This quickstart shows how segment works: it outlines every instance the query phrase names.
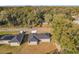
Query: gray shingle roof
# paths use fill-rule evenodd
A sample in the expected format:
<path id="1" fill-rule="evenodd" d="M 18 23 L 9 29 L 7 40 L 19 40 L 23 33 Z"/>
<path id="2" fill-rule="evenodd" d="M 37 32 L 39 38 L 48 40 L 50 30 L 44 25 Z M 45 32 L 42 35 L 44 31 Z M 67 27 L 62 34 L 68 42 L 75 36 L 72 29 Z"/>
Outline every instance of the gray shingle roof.
<path id="1" fill-rule="evenodd" d="M 13 38 L 10 42 L 17 42 L 21 43 L 23 39 L 24 35 L 24 33 L 19 33 L 18 35 Z"/>
<path id="2" fill-rule="evenodd" d="M 49 39 L 50 38 L 49 33 L 39 33 L 41 34 L 37 34 L 37 37 L 40 39 L 38 40 L 45 39 Z"/>
<path id="3" fill-rule="evenodd" d="M 17 38 L 16 40 L 16 35 L 10 42 L 10 43 L 13 42 L 18 42 Z"/>
<path id="4" fill-rule="evenodd" d="M 21 42 L 24 36 L 24 33 L 19 33 L 16 37 L 16 39 L 20 42 Z"/>
<path id="5" fill-rule="evenodd" d="M 38 33 L 40 34 L 36 33 L 31 33 L 30 35 L 29 33 L 28 41 L 36 41 L 44 39 L 49 39 L 50 38 L 49 33 Z"/>
<path id="6" fill-rule="evenodd" d="M 38 39 L 35 35 L 35 33 L 31 33 L 33 34 L 29 34 L 28 40 L 29 42 L 34 41 L 38 41 Z"/>
<path id="7" fill-rule="evenodd" d="M 12 38 L 16 37 L 13 35 L 2 35 L 0 38 L 0 40 L 12 40 Z"/>
<path id="8" fill-rule="evenodd" d="M 5 35 L 0 35 L 0 38 L 4 36 Z"/>

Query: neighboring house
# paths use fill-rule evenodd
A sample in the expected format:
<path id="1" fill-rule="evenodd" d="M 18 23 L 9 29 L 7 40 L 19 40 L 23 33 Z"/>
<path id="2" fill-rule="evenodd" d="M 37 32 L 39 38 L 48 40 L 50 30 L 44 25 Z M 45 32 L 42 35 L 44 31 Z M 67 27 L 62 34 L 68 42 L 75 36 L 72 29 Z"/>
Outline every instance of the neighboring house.
<path id="1" fill-rule="evenodd" d="M 19 46 L 21 43 L 24 37 L 24 32 L 20 33 L 19 34 L 15 36 L 16 35 L 0 35 L 0 44 L 9 44 L 11 46 Z"/>
<path id="2" fill-rule="evenodd" d="M 74 20 L 73 22 L 77 24 L 79 24 L 79 20 Z"/>
<path id="3" fill-rule="evenodd" d="M 31 45 L 37 45 L 39 41 L 40 42 L 49 42 L 50 44 L 50 34 L 48 33 L 33 33 L 29 34 L 28 40 L 28 44 Z"/>
<path id="4" fill-rule="evenodd" d="M 75 20 L 72 21 L 76 24 L 79 24 L 79 16 L 72 16 Z"/>

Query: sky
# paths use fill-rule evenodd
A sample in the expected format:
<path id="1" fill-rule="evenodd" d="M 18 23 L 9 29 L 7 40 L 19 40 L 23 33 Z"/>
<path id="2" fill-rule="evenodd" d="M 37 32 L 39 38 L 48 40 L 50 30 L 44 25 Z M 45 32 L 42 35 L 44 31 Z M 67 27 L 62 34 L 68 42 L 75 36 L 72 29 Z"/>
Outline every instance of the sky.
<path id="1" fill-rule="evenodd" d="M 41 6 L 39 5 L 44 6 L 79 6 L 79 0 L 1 0 L 0 2 L 0 6 L 30 6 L 28 5 L 33 6 Z"/>

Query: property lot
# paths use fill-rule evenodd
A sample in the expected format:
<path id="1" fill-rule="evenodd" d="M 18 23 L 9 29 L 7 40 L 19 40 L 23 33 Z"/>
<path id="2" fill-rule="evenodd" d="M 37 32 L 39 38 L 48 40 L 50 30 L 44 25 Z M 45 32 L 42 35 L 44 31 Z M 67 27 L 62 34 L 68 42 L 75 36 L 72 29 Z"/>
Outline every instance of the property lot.
<path id="1" fill-rule="evenodd" d="M 27 39 L 28 37 L 28 35 L 25 35 L 25 37 L 21 45 L 22 46 L 15 47 L 7 45 L 0 45 L 0 54 L 5 54 L 3 53 L 10 54 L 20 54 L 18 53 L 23 54 L 41 54 L 50 53 L 52 50 L 52 54 L 56 48 L 55 44 L 54 43 L 52 39 L 50 43 L 45 43 L 41 42 L 37 44 L 39 45 L 28 45 Z M 37 29 L 38 31 L 38 33 L 46 32 L 50 32 L 50 28 L 41 28 L 41 30 Z M 3 33 L 5 32 L 1 32 L 2 34 L 6 34 L 8 32 Z M 11 34 L 13 32 L 8 33 Z M 15 33 L 14 31 L 13 34 Z"/>
<path id="2" fill-rule="evenodd" d="M 26 38 L 25 39 L 22 43 L 22 45 L 17 47 L 13 47 L 6 45 L 0 45 L 0 53 L 3 54 L 5 53 L 10 54 L 20 54 L 18 53 L 23 54 L 40 54 L 49 53 L 51 50 L 53 52 L 56 48 L 56 47 L 53 41 L 50 42 L 52 43 L 41 43 L 41 41 L 38 45 L 34 45 L 32 46 L 28 45 Z"/>

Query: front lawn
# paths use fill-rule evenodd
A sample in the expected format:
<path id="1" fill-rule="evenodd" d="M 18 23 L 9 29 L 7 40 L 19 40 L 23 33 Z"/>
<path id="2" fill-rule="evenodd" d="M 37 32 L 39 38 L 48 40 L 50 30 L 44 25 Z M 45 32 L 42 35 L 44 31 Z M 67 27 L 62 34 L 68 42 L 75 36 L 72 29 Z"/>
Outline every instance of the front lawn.
<path id="1" fill-rule="evenodd" d="M 1 31 L 0 30 L 0 35 L 9 34 L 17 34 L 17 32 L 9 31 L 11 32 Z"/>

